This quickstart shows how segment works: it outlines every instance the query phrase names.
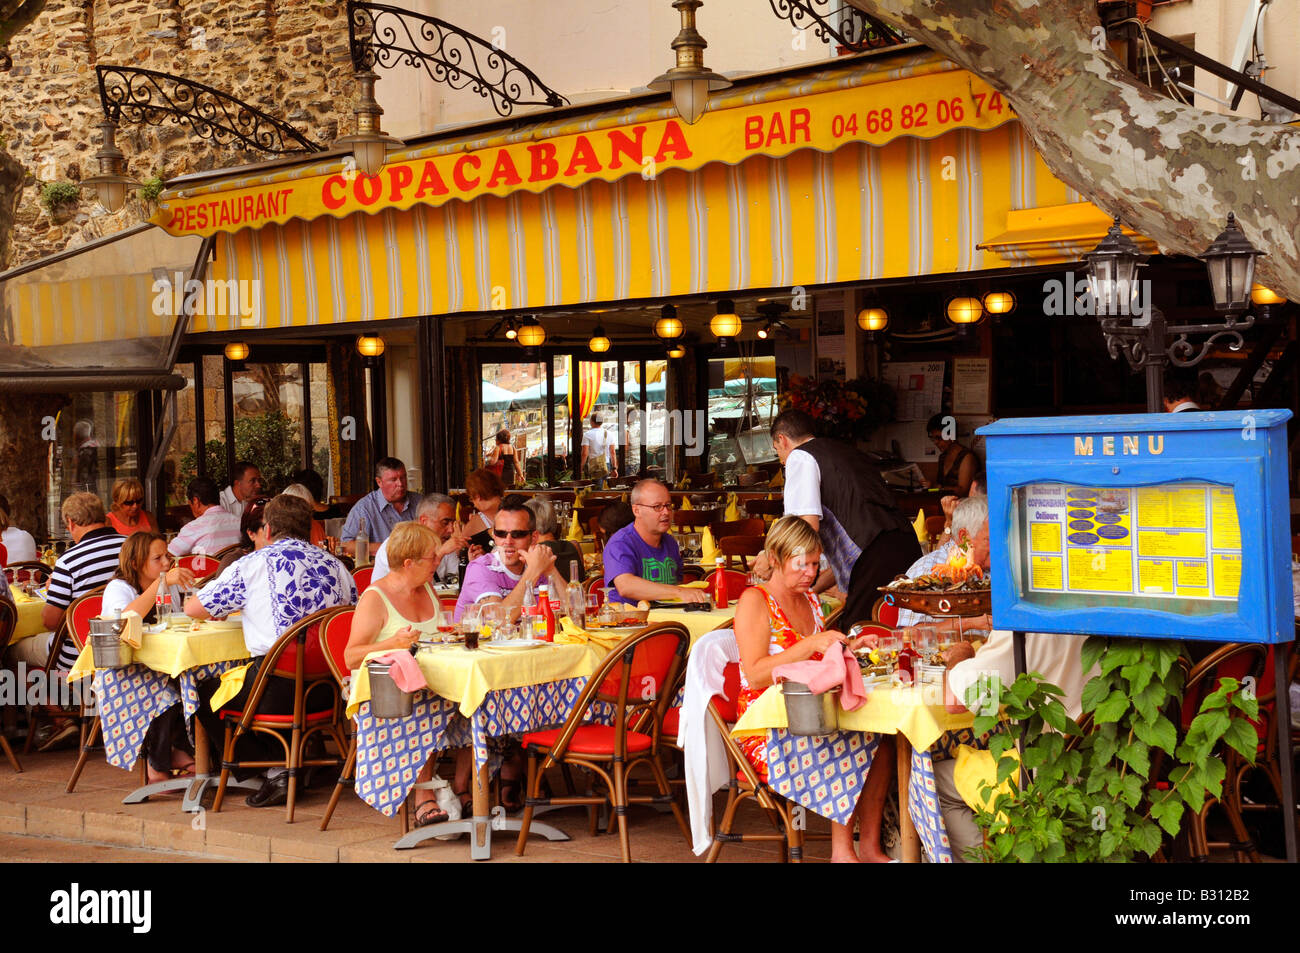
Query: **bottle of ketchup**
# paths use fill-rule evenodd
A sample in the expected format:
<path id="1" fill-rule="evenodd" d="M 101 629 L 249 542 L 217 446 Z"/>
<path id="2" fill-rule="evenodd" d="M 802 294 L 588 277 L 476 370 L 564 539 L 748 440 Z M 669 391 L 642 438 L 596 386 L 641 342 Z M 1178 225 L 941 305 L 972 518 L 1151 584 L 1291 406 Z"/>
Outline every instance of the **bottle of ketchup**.
<path id="1" fill-rule="evenodd" d="M 537 598 L 537 612 L 545 621 L 545 636 L 538 632 L 538 636 L 549 642 L 553 642 L 556 628 L 556 619 L 555 612 L 549 597 L 547 582 L 542 582 L 539 586 Z"/>
<path id="2" fill-rule="evenodd" d="M 719 555 L 715 561 L 715 568 L 713 588 L 713 601 L 716 609 L 726 609 L 728 605 L 727 591 L 725 577 L 725 558 Z"/>

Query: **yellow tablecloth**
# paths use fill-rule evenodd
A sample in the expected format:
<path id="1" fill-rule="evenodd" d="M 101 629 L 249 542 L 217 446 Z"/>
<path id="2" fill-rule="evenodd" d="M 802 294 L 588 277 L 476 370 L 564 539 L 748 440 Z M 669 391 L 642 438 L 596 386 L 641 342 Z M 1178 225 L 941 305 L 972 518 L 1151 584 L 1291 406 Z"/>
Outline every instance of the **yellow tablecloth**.
<path id="1" fill-rule="evenodd" d="M 15 628 L 10 639 L 11 644 L 40 633 L 47 630 L 41 618 L 45 603 L 37 597 L 28 596 L 16 587 L 11 586 L 10 591 L 15 603 L 17 611 L 17 618 Z"/>
<path id="2" fill-rule="evenodd" d="M 490 691 L 592 675 L 601 656 L 586 644 L 555 644 L 527 651 L 497 649 L 486 643 L 479 649 L 472 652 L 457 644 L 443 645 L 420 651 L 416 657 L 429 689 L 441 697 L 458 703 L 462 714 L 469 718 Z M 363 664 L 353 675 L 347 713 L 350 718 L 369 697 L 368 668 Z M 367 655 L 367 659 L 386 653 L 378 652 Z"/>
<path id="3" fill-rule="evenodd" d="M 212 663 L 250 658 L 244 642 L 242 626 L 204 624 L 198 631 L 190 631 L 191 620 L 187 618 L 176 623 L 163 632 L 142 634 L 140 648 L 133 652 L 133 661 L 174 677 L 187 670 Z M 70 681 L 90 675 L 94 670 L 91 646 L 86 644 L 68 677 Z"/>
<path id="4" fill-rule="evenodd" d="M 666 622 L 677 622 L 685 626 L 690 634 L 691 647 L 705 634 L 720 628 L 729 628 L 734 617 L 734 609 L 716 610 L 705 612 L 687 611 L 672 609 L 652 609 L 648 616 L 647 624 Z M 620 642 L 637 629 L 628 627 L 612 631 L 604 629 L 587 630 L 577 627 L 568 617 L 560 619 L 561 629 L 556 636 L 556 641 L 561 643 L 590 645 L 602 658 Z"/>
<path id="5" fill-rule="evenodd" d="M 954 714 L 944 709 L 941 685 L 928 684 L 919 688 L 879 687 L 869 693 L 865 704 L 853 712 L 839 711 L 839 729 L 888 734 L 903 734 L 916 749 L 928 749 L 944 732 L 973 726 L 974 716 L 969 712 Z M 779 686 L 771 686 L 751 704 L 733 728 L 734 736 L 763 735 L 768 729 L 787 727 L 785 704 Z"/>

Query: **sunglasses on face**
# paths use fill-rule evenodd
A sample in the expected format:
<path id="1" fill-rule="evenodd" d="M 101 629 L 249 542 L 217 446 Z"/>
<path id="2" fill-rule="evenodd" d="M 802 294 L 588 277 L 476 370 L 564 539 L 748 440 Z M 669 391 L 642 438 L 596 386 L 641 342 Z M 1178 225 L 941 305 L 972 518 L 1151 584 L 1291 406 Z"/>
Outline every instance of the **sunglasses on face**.
<path id="1" fill-rule="evenodd" d="M 493 529 L 493 535 L 499 539 L 509 538 L 518 539 L 523 539 L 531 535 L 533 531 L 529 530 L 507 530 Z"/>
<path id="2" fill-rule="evenodd" d="M 122 505 L 127 506 L 139 506 L 143 504 L 143 499 L 139 498 L 134 499 L 128 499 L 122 501 Z"/>

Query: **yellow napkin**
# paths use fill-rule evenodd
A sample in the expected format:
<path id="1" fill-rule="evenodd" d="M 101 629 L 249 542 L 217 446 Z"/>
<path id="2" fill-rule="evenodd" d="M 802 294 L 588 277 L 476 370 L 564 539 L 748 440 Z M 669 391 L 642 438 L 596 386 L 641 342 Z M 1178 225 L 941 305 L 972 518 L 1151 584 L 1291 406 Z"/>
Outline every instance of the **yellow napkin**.
<path id="1" fill-rule="evenodd" d="M 716 545 L 710 529 L 706 528 L 703 533 L 701 539 L 701 562 L 706 565 L 713 565 L 718 554 Z"/>
<path id="2" fill-rule="evenodd" d="M 769 487 L 774 488 L 783 487 L 784 481 L 784 471 L 780 470 L 769 482 Z"/>
<path id="3" fill-rule="evenodd" d="M 221 675 L 221 685 L 211 699 L 211 707 L 213 711 L 219 710 L 222 705 L 237 695 L 243 686 L 246 675 L 252 664 L 251 662 L 229 670 Z"/>
<path id="4" fill-rule="evenodd" d="M 693 509 L 693 506 L 689 498 L 690 497 L 683 497 L 681 506 L 679 507 L 683 511 L 688 511 Z"/>
<path id="5" fill-rule="evenodd" d="M 123 627 L 121 633 L 121 640 L 129 645 L 134 649 L 139 649 L 141 645 L 141 618 L 137 612 L 128 609 L 122 612 L 121 618 L 126 623 Z"/>
<path id="6" fill-rule="evenodd" d="M 681 588 L 709 589 L 709 584 L 704 580 L 697 580 L 680 584 Z"/>
<path id="7" fill-rule="evenodd" d="M 66 677 L 69 683 L 73 682 L 93 674 L 93 656 L 91 646 L 87 643 L 79 655 L 74 665 Z"/>
<path id="8" fill-rule="evenodd" d="M 573 515 L 567 538 L 569 541 L 581 541 L 584 534 L 576 512 Z"/>
<path id="9" fill-rule="evenodd" d="M 586 493 L 582 491 L 575 491 L 574 507 L 586 506 Z"/>
<path id="10" fill-rule="evenodd" d="M 928 541 L 929 537 L 925 527 L 926 519 L 925 514 L 923 509 L 919 509 L 916 519 L 912 525 L 919 542 L 924 546 Z"/>
<path id="11" fill-rule="evenodd" d="M 728 497 L 729 501 L 724 516 L 724 520 L 729 521 L 734 521 L 740 519 L 737 495 L 731 493 Z"/>
<path id="12" fill-rule="evenodd" d="M 988 810 L 999 794 L 1012 794 L 1010 777 L 994 788 L 997 776 L 997 764 L 988 749 L 976 749 L 964 744 L 958 746 L 954 776 L 954 785 L 965 802 L 974 810 Z M 1005 754 L 1019 761 L 1019 751 L 1013 746 Z M 984 784 L 990 787 L 987 799 L 981 795 Z"/>

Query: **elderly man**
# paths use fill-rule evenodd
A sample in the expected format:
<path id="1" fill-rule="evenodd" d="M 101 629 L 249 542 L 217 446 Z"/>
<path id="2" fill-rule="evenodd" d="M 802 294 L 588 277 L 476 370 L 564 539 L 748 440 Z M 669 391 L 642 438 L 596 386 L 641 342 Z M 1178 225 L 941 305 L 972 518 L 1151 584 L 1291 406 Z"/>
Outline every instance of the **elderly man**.
<path id="1" fill-rule="evenodd" d="M 398 522 L 414 520 L 421 496 L 408 492 L 406 467 L 402 461 L 393 457 L 385 457 L 377 462 L 375 472 L 377 488 L 358 501 L 348 513 L 342 532 L 344 551 L 354 556 L 355 540 L 360 528 L 360 520 L 365 519 L 371 556 L 375 553 Z"/>
<path id="2" fill-rule="evenodd" d="M 567 587 L 556 567 L 554 553 L 537 539 L 535 516 L 518 495 L 507 496 L 497 513 L 492 530 L 496 548 L 474 559 L 468 566 L 458 599 L 454 618 L 458 622 L 467 608 L 475 604 L 500 603 L 512 609 L 522 606 L 528 587 L 546 579 L 549 583 L 551 595 L 564 604 L 567 597 Z"/>
<path id="3" fill-rule="evenodd" d="M 65 528 L 73 543 L 55 564 L 49 579 L 46 602 L 42 610 L 42 623 L 48 631 L 18 641 L 10 648 L 13 662 L 24 662 L 29 669 L 43 668 L 48 661 L 55 633 L 63 622 L 67 608 L 76 599 L 107 583 L 117 568 L 120 551 L 125 539 L 108 524 L 102 500 L 93 493 L 79 492 L 70 495 L 62 504 L 61 513 Z M 36 747 L 42 751 L 50 750 L 78 733 L 73 721 L 57 721 L 47 727 L 44 736 L 35 740 Z M 71 639 L 66 639 L 54 664 L 56 671 L 71 670 L 79 652 Z"/>
<path id="4" fill-rule="evenodd" d="M 704 590 L 678 586 L 682 576 L 682 563 L 677 542 L 669 533 L 672 523 L 673 506 L 668 488 L 656 479 L 644 479 L 635 484 L 631 492 L 633 522 L 613 534 L 605 544 L 603 554 L 606 586 L 613 589 L 609 599 L 618 602 L 636 602 L 642 600 L 680 600 L 686 602 L 703 602 L 709 598 Z"/>
<path id="5" fill-rule="evenodd" d="M 435 557 L 439 560 L 433 578 L 439 582 L 457 581 L 459 577 L 459 553 L 468 546 L 468 537 L 463 534 L 455 519 L 455 502 L 445 494 L 426 494 L 416 508 L 416 521 L 432 529 L 441 541 Z M 376 552 L 371 580 L 372 584 L 390 573 L 387 552 L 387 539 Z"/>
<path id="6" fill-rule="evenodd" d="M 214 554 L 225 548 L 241 542 L 240 519 L 225 510 L 219 503 L 219 494 L 216 484 L 208 478 L 200 477 L 191 480 L 187 487 L 187 496 L 189 508 L 194 519 L 184 525 L 168 547 L 170 554 L 179 557 L 193 553 Z"/>
<path id="7" fill-rule="evenodd" d="M 846 630 L 856 622 L 869 620 L 878 589 L 921 555 L 915 533 L 873 465 L 855 448 L 835 440 L 814 437 L 813 420 L 808 414 L 792 409 L 781 412 L 770 426 L 773 446 L 786 469 L 784 491 L 785 515 L 801 516 L 818 531 L 838 586 L 847 595 L 841 618 L 841 628 Z"/>
<path id="8" fill-rule="evenodd" d="M 953 538 L 919 559 L 908 569 L 906 575 L 913 578 L 930 573 L 938 565 L 948 562 L 954 552 L 965 546 L 968 556 L 987 573 L 990 567 L 990 556 L 987 497 L 972 496 L 960 500 L 953 513 Z M 900 609 L 897 624 L 899 628 L 927 623 L 956 626 L 951 620 L 942 621 L 905 609 Z M 962 629 L 988 628 L 991 622 L 987 615 L 962 620 Z"/>
<path id="9" fill-rule="evenodd" d="M 235 464 L 231 476 L 231 484 L 220 492 L 219 503 L 224 510 L 237 518 L 241 517 L 250 504 L 262 496 L 264 483 L 259 468 L 250 462 L 240 461 Z"/>
<path id="10" fill-rule="evenodd" d="M 309 614 L 327 608 L 355 604 L 358 595 L 350 573 L 335 557 L 310 543 L 312 508 L 305 500 L 281 494 L 269 502 L 265 510 L 265 526 L 271 543 L 233 563 L 226 572 L 185 601 L 185 614 L 200 621 L 242 610 L 244 643 L 253 659 L 240 691 L 221 708 L 241 711 L 247 701 L 262 660 L 285 630 Z M 246 798 L 248 806 L 263 807 L 286 803 L 289 777 L 286 769 L 269 770 L 260 790 Z M 258 705 L 262 713 L 291 714 L 294 702 L 294 685 L 291 679 L 271 678 Z M 284 756 L 284 747 L 252 733 L 242 737 L 237 755 L 241 761 L 278 760 Z M 223 738 L 219 715 L 211 710 L 210 700 L 220 682 L 214 678 L 199 685 L 201 702 L 199 712 L 210 739 Z"/>

